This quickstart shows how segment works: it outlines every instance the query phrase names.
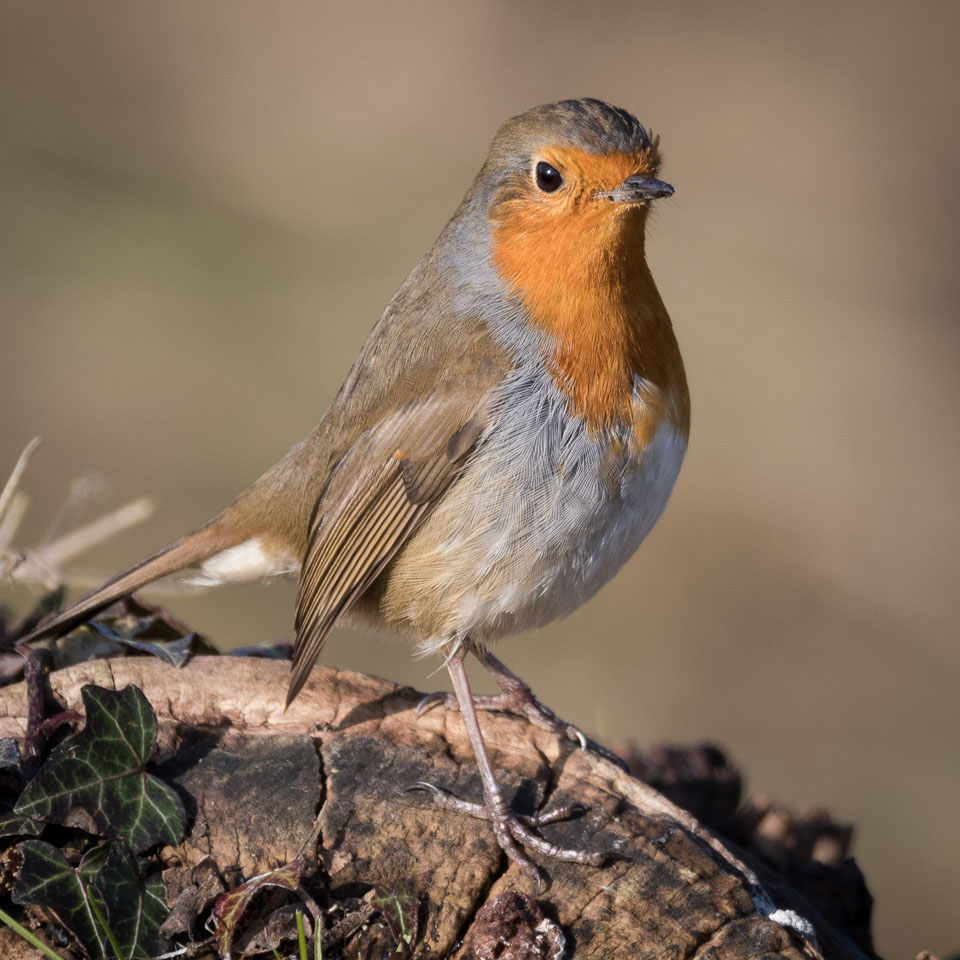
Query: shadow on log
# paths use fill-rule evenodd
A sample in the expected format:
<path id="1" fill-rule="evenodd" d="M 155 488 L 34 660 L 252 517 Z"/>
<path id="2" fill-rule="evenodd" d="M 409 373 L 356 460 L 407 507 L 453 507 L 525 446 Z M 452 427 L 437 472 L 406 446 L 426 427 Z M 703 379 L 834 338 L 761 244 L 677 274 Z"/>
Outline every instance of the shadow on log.
<path id="1" fill-rule="evenodd" d="M 406 789 L 423 780 L 473 800 L 482 793 L 470 745 L 458 714 L 436 708 L 415 719 L 420 693 L 375 678 L 318 666 L 291 709 L 282 710 L 289 669 L 285 662 L 231 657 L 197 657 L 179 671 L 149 657 L 88 661 L 49 675 L 50 690 L 62 709 L 81 709 L 80 690 L 87 683 L 118 689 L 132 683 L 142 689 L 161 722 L 155 771 L 179 787 L 190 817 L 190 831 L 181 846 L 162 851 L 171 899 L 210 857 L 228 886 L 292 861 L 319 825 L 317 840 L 307 849 L 328 906 L 339 898 L 360 898 L 373 888 L 405 892 L 420 902 L 414 956 L 482 960 L 689 958 L 857 958 L 872 957 L 867 929 L 844 928 L 842 911 L 831 916 L 829 895 L 819 902 L 758 858 L 749 858 L 655 789 L 606 761 L 510 715 L 482 714 L 481 722 L 500 780 L 520 813 L 569 804 L 583 804 L 583 815 L 543 828 L 543 835 L 561 846 L 601 851 L 610 856 L 602 869 L 558 862 L 544 865 L 550 883 L 540 892 L 500 851 L 487 823 L 433 807 L 428 793 Z M 0 737 L 24 738 L 27 696 L 22 683 L 0 692 Z M 363 942 L 377 933 L 369 924 L 349 933 L 349 957 L 381 956 Z M 0 937 L 1 955 L 14 958 L 14 946 Z M 696 791 L 683 802 L 698 810 Z"/>

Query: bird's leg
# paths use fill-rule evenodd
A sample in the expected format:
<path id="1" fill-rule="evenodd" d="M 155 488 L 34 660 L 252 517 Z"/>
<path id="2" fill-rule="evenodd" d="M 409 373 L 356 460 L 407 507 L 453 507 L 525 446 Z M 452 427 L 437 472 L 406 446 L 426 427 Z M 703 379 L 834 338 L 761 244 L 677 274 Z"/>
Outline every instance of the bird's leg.
<path id="1" fill-rule="evenodd" d="M 536 698 L 530 687 L 501 661 L 486 649 L 474 646 L 473 652 L 494 678 L 501 690 L 501 694 L 490 699 L 499 703 L 488 708 L 510 712 L 524 716 L 533 724 L 578 743 L 583 750 L 589 749 L 622 767 L 626 764 L 617 754 L 588 738 L 578 727 L 563 720 Z"/>
<path id="2" fill-rule="evenodd" d="M 512 713 L 526 717 L 533 724 L 579 744 L 582 750 L 589 749 L 625 769 L 625 763 L 617 754 L 590 739 L 577 727 L 561 719 L 537 699 L 528 685 L 490 652 L 479 646 L 471 645 L 471 651 L 493 676 L 501 690 L 499 695 L 482 695 L 473 697 L 473 706 L 479 710 L 491 710 Z M 417 706 L 417 715 L 436 703 L 440 703 L 449 708 L 458 708 L 459 699 L 446 693 L 435 693 L 423 698 Z"/>
<path id="3" fill-rule="evenodd" d="M 562 848 L 541 838 L 530 829 L 567 817 L 572 813 L 574 808 L 566 808 L 547 814 L 521 818 L 510 810 L 493 770 L 481 731 L 464 661 L 466 652 L 461 648 L 448 657 L 446 664 L 480 772 L 483 788 L 483 802 L 479 804 L 462 800 L 428 783 L 421 783 L 416 785 L 430 790 L 436 803 L 446 808 L 491 821 L 498 844 L 504 853 L 540 884 L 540 872 L 524 854 L 521 844 L 547 857 L 592 865 L 601 865 L 604 855 Z"/>

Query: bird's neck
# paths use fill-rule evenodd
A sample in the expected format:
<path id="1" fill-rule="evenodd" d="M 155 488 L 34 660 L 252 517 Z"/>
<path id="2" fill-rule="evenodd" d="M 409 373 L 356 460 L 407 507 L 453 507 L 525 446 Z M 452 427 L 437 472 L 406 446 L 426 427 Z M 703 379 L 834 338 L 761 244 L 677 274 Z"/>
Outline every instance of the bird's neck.
<path id="1" fill-rule="evenodd" d="M 642 210 L 625 211 L 622 219 L 602 209 L 553 222 L 549 230 L 540 228 L 542 221 L 524 225 L 513 221 L 494 228 L 494 260 L 500 274 L 523 303 L 533 325 L 543 332 L 545 359 L 554 382 L 567 399 L 569 413 L 582 419 L 591 430 L 602 430 L 615 424 L 636 422 L 635 388 L 638 376 L 652 389 L 647 395 L 662 398 L 656 419 L 668 416 L 679 431 L 687 432 L 689 409 L 684 370 L 670 320 L 645 261 L 643 241 L 644 217 Z M 647 415 L 643 433 L 651 426 Z"/>

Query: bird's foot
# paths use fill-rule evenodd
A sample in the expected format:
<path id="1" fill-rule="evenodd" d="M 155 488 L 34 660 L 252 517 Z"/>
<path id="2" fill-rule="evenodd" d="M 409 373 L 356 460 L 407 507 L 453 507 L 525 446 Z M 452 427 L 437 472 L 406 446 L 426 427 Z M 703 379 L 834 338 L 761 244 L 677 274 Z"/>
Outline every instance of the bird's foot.
<path id="1" fill-rule="evenodd" d="M 589 750 L 605 758 L 623 769 L 627 769 L 624 760 L 611 750 L 589 738 L 578 727 L 563 720 L 538 700 L 526 684 L 519 682 L 497 695 L 475 695 L 473 699 L 476 710 L 504 712 L 526 717 L 530 722 L 539 727 L 578 744 L 582 750 Z M 459 706 L 454 693 L 437 692 L 425 696 L 418 704 L 415 712 L 416 718 L 437 704 L 447 709 L 458 710 Z"/>
<path id="2" fill-rule="evenodd" d="M 486 797 L 481 804 L 463 800 L 428 782 L 420 781 L 407 789 L 412 790 L 422 789 L 430 792 L 434 803 L 443 808 L 491 822 L 498 844 L 508 858 L 514 862 L 541 887 L 542 873 L 524 853 L 524 846 L 548 858 L 600 867 L 606 858 L 603 854 L 565 848 L 545 840 L 534 832 L 536 828 L 570 818 L 583 810 L 577 805 L 564 807 L 545 813 L 528 816 L 513 813 L 503 798 L 490 799 Z"/>

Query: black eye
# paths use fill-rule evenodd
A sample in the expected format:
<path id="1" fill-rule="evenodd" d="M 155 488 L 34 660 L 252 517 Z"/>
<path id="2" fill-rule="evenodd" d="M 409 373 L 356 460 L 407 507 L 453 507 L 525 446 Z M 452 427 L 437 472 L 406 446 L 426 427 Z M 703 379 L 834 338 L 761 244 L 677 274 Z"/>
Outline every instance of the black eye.
<path id="1" fill-rule="evenodd" d="M 557 169 L 547 162 L 541 161 L 536 164 L 535 173 L 536 181 L 539 188 L 545 192 L 553 192 L 557 190 L 563 182 L 563 178 Z"/>

